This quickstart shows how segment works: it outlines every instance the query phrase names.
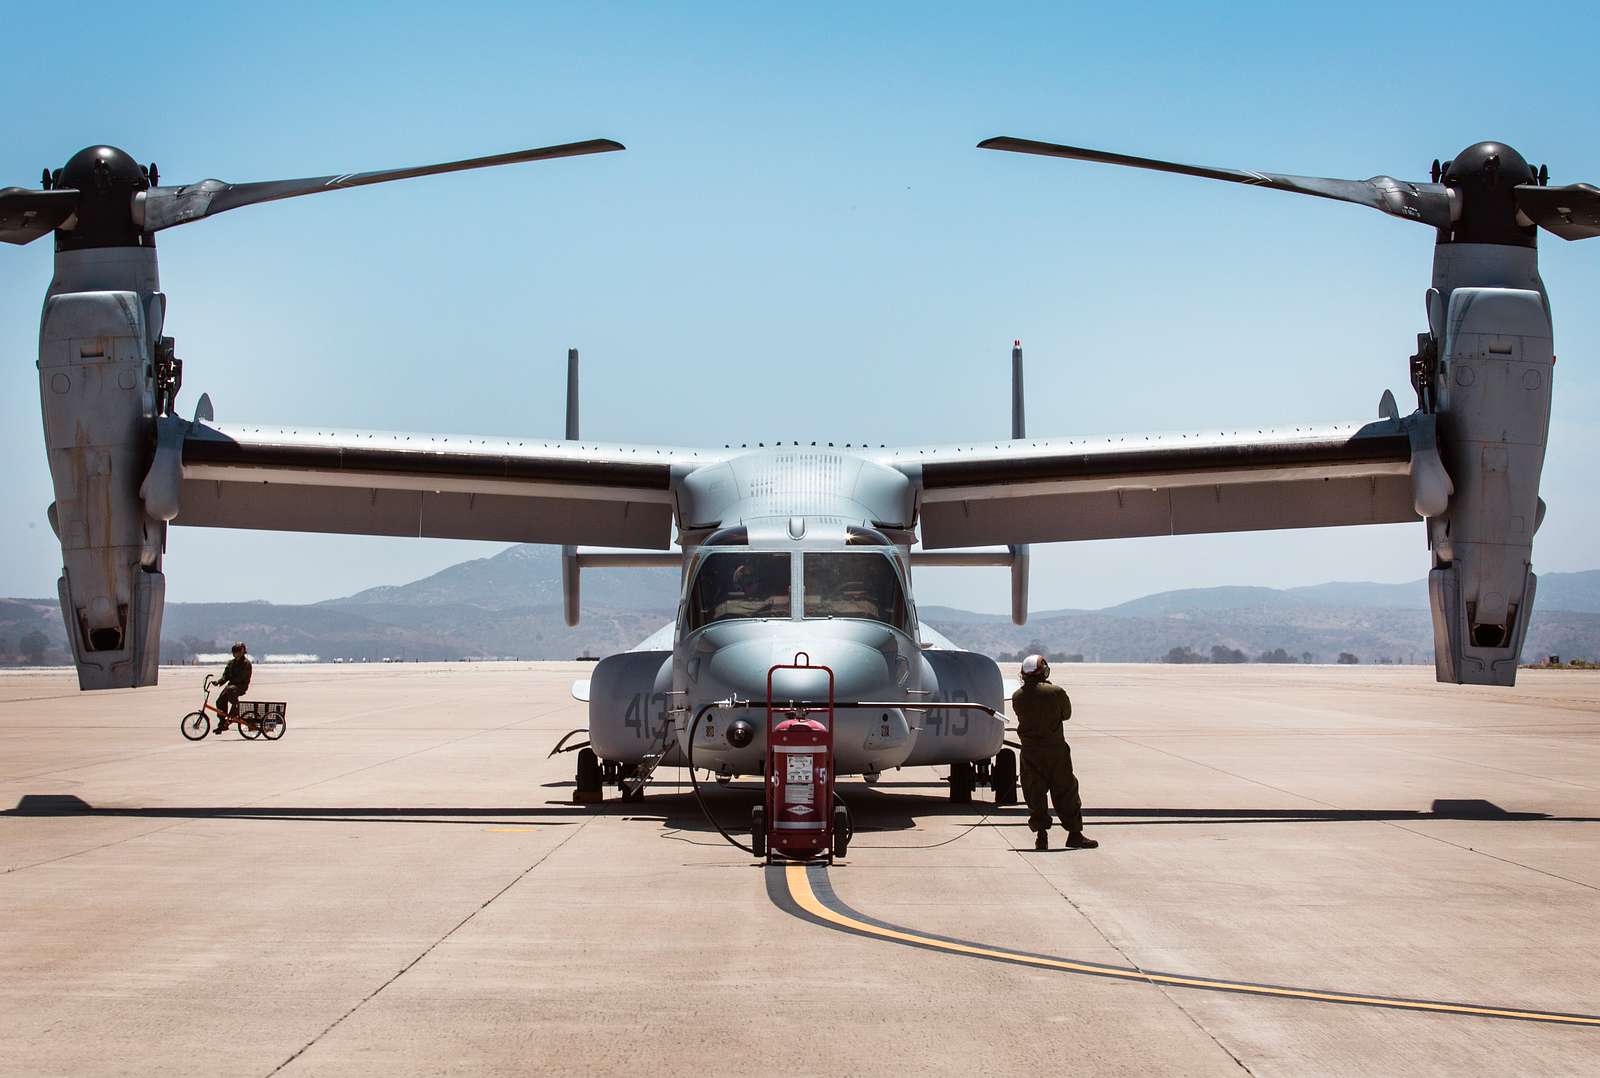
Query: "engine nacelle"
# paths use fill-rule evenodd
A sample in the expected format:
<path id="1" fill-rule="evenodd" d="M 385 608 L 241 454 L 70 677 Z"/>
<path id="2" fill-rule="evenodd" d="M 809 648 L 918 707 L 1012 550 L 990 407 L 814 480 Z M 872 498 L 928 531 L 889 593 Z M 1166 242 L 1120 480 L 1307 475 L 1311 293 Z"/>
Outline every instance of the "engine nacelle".
<path id="1" fill-rule="evenodd" d="M 157 406 L 153 357 L 161 328 L 163 297 L 159 294 L 128 291 L 68 291 L 52 294 L 46 301 L 41 326 L 39 369 L 44 434 L 56 499 L 48 515 L 62 547 L 63 571 L 58 586 L 66 630 L 83 690 L 155 684 L 157 677 L 164 592 L 161 564 L 166 524 L 148 516 L 139 491 L 152 455 Z"/>
<path id="2" fill-rule="evenodd" d="M 1533 607 L 1536 579 L 1531 568 L 1532 541 L 1544 509 L 1538 491 L 1548 432 L 1554 357 L 1551 324 L 1542 293 L 1522 288 L 1459 287 L 1449 293 L 1434 384 L 1442 455 L 1455 489 L 1445 512 L 1427 521 L 1434 566 L 1428 577 L 1439 681 L 1494 685 L 1512 685 Z"/>

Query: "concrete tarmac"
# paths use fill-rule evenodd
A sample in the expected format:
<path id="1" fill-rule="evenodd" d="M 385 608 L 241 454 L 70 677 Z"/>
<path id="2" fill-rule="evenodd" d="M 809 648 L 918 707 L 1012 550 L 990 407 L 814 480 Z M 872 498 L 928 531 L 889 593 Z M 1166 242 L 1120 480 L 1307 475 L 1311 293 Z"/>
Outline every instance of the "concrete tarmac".
<path id="1" fill-rule="evenodd" d="M 770 1074 L 1593 1075 L 1600 1073 L 1600 1028 L 1256 996 L 1021 966 L 840 930 L 787 909 L 763 871 L 710 830 L 673 771 L 638 804 L 571 805 L 572 756 L 544 759 L 557 737 L 587 720 L 567 686 L 593 666 L 554 663 L 257 668 L 255 698 L 289 700 L 288 734 L 278 743 L 181 739 L 177 720 L 198 701 L 201 669 L 164 669 L 160 688 L 80 695 L 69 672 L 0 673 L 0 1075 Z M 1514 691 L 1437 686 L 1425 668 L 1060 666 L 1075 706 L 1070 736 L 1096 851 L 1033 853 L 1023 807 L 951 806 L 936 768 L 841 782 L 859 825 L 849 858 L 825 877 L 851 911 L 907 930 L 1084 963 L 1347 993 L 1600 1016 L 1600 674 L 1524 671 Z M 712 800 L 730 826 L 747 822 L 753 787 L 716 790 Z"/>

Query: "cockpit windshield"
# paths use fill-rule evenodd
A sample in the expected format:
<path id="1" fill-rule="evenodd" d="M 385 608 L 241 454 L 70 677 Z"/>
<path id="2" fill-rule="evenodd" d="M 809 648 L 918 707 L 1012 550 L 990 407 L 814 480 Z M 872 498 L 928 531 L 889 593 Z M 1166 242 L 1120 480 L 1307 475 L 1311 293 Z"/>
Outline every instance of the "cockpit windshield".
<path id="1" fill-rule="evenodd" d="M 808 551 L 804 555 L 804 617 L 809 618 L 851 618 L 879 621 L 909 632 L 909 612 L 905 592 L 894 564 L 888 555 L 870 550 L 841 553 Z"/>
<path id="2" fill-rule="evenodd" d="M 691 631 L 720 620 L 736 618 L 790 618 L 791 612 L 790 554 L 784 553 L 737 551 L 727 550 L 711 554 L 700 563 L 687 598 L 686 629 Z"/>

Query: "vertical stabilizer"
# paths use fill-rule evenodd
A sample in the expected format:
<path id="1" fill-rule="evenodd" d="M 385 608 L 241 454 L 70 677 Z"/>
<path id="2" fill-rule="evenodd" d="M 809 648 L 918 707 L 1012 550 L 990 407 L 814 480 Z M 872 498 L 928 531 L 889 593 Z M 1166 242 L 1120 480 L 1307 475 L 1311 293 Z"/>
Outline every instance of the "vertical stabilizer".
<path id="1" fill-rule="evenodd" d="M 580 437 L 579 412 L 579 351 L 575 348 L 568 349 L 567 366 L 566 416 L 564 438 L 569 441 L 577 441 Z"/>
<path id="2" fill-rule="evenodd" d="M 1025 429 L 1026 425 L 1025 417 L 1023 363 L 1020 340 L 1014 340 L 1012 355 L 1012 413 L 1011 436 L 1015 441 L 1026 437 Z"/>
<path id="3" fill-rule="evenodd" d="M 576 545 L 564 545 L 562 549 L 562 580 L 564 615 L 567 626 L 577 626 L 580 620 L 580 609 L 579 570 Z M 579 351 L 575 348 L 569 348 L 567 358 L 566 418 L 564 436 L 567 441 L 577 441 L 580 436 L 579 409 Z"/>
<path id="4" fill-rule="evenodd" d="M 1021 625 L 1026 623 L 1028 612 L 1028 597 L 1030 552 L 1028 545 L 1011 545 L 1011 614 L 1014 624 Z M 1014 441 L 1026 438 L 1023 359 L 1020 340 L 1014 340 L 1012 354 L 1012 405 L 1011 436 Z"/>

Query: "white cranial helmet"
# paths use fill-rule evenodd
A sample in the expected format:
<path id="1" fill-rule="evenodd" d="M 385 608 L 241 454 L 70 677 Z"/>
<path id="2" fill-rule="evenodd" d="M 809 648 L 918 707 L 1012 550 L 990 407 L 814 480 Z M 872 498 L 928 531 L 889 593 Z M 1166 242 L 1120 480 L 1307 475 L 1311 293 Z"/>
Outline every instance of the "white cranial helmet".
<path id="1" fill-rule="evenodd" d="M 1047 678 L 1049 674 L 1049 664 L 1043 655 L 1033 654 L 1024 659 L 1021 665 L 1021 675 L 1026 678 Z"/>

